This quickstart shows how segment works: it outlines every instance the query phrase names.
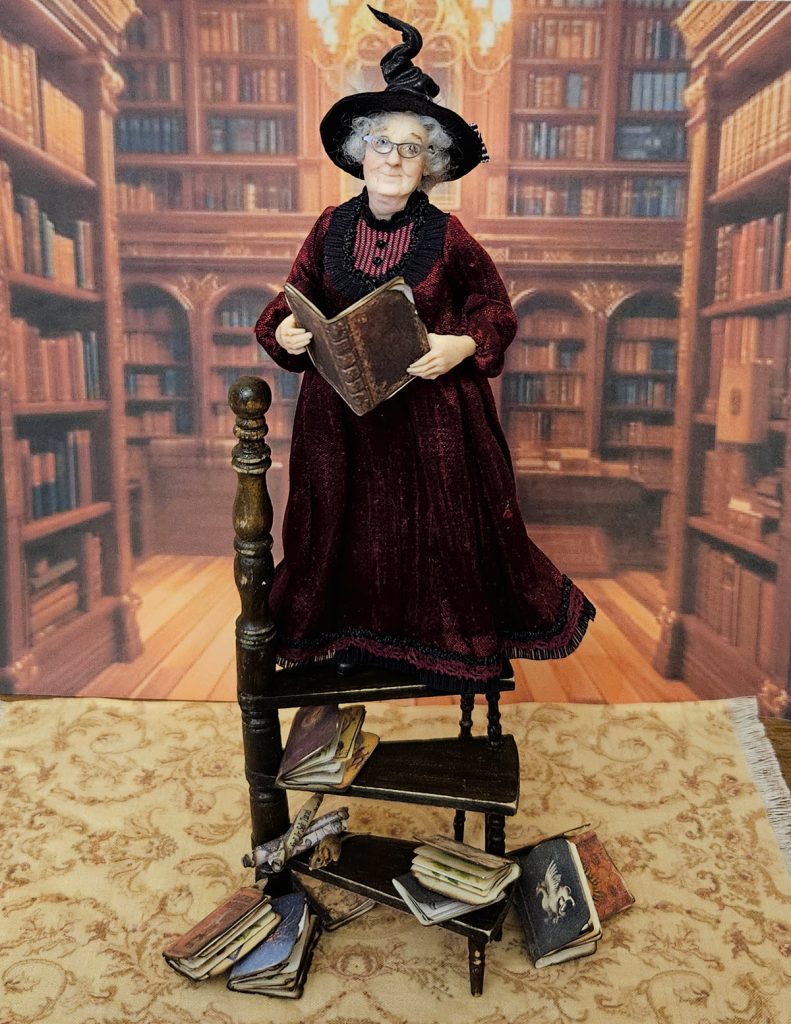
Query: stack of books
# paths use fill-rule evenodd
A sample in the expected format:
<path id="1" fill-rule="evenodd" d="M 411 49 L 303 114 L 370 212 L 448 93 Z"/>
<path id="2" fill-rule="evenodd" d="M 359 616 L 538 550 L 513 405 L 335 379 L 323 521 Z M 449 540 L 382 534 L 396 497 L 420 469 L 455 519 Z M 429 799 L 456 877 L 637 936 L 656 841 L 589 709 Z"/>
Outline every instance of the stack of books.
<path id="1" fill-rule="evenodd" d="M 451 919 L 492 904 L 505 898 L 507 887 L 520 875 L 520 866 L 513 860 L 487 853 L 474 847 L 437 835 L 420 838 L 421 845 L 416 847 L 410 872 L 393 879 L 393 885 L 407 906 L 422 924 L 428 925 Z"/>
<path id="2" fill-rule="evenodd" d="M 363 705 L 354 705 L 340 709 L 336 704 L 317 707 L 303 707 L 295 715 L 276 779 L 276 784 L 283 788 L 341 791 L 349 786 L 373 752 L 378 742 L 377 735 L 361 731 L 366 709 Z"/>
<path id="3" fill-rule="evenodd" d="M 529 955 L 535 966 L 539 968 L 594 954 L 602 934 L 601 921 L 632 905 L 634 898 L 595 832 L 589 831 L 574 836 L 560 835 L 508 853 L 522 869 L 514 891 L 515 905 L 521 921 Z"/>
<path id="4" fill-rule="evenodd" d="M 262 887 L 256 885 L 241 888 L 181 937 L 173 942 L 162 952 L 166 962 L 178 972 L 195 981 L 201 981 L 223 973 L 265 939 L 276 927 L 281 919 Z"/>
<path id="5" fill-rule="evenodd" d="M 310 909 L 302 892 L 288 894 L 272 899 L 272 906 L 281 919 L 276 927 L 266 938 L 232 966 L 227 986 L 229 990 L 298 999 L 302 994 L 304 981 L 308 971 L 312 952 L 319 934 L 318 919 Z"/>

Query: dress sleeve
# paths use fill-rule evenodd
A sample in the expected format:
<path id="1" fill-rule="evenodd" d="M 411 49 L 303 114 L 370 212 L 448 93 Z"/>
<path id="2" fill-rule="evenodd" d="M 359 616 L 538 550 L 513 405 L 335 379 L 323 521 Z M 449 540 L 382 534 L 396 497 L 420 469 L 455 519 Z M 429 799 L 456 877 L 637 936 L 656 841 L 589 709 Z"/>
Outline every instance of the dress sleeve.
<path id="1" fill-rule="evenodd" d="M 458 279 L 462 333 L 469 335 L 476 344 L 476 351 L 472 356 L 478 369 L 488 377 L 496 377 L 503 369 L 505 350 L 515 337 L 518 321 L 511 305 L 505 285 L 488 253 L 466 230 L 455 217 L 450 217 L 450 242 L 455 245 L 455 264 L 458 274 Z"/>
<path id="2" fill-rule="evenodd" d="M 323 241 L 332 208 L 327 208 L 316 222 L 303 243 L 286 281 L 293 285 L 320 308 L 323 306 L 321 292 L 321 273 Z M 291 311 L 283 291 L 281 291 L 265 308 L 259 317 L 255 326 L 255 335 L 258 342 L 278 365 L 287 370 L 300 372 L 313 366 L 308 354 L 291 355 L 276 341 L 275 330 Z"/>

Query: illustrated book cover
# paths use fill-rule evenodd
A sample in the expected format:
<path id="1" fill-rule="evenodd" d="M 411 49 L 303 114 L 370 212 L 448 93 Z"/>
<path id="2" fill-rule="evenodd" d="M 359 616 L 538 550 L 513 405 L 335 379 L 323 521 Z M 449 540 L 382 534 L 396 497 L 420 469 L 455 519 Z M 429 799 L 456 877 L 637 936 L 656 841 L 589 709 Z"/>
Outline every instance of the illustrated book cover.
<path id="1" fill-rule="evenodd" d="M 163 957 L 172 968 L 193 980 L 201 980 L 222 973 L 268 935 L 278 923 L 280 917 L 274 910 L 269 896 L 258 886 L 242 887 L 186 933 L 172 942 L 163 952 Z"/>
<path id="2" fill-rule="evenodd" d="M 379 737 L 361 730 L 366 711 L 363 705 L 354 705 L 340 709 L 335 704 L 321 707 L 306 707 L 299 710 L 293 720 L 275 783 L 282 788 L 341 791 L 349 786 L 377 746 Z"/>
<path id="3" fill-rule="evenodd" d="M 402 277 L 394 277 L 329 320 L 314 304 L 288 282 L 283 289 L 297 323 L 313 335 L 307 351 L 318 371 L 357 415 L 366 414 L 414 379 L 405 369 L 429 350 L 427 334 L 415 307 L 411 290 Z"/>
<path id="4" fill-rule="evenodd" d="M 311 913 L 304 894 L 300 892 L 273 898 L 273 906 L 280 919 L 278 925 L 264 940 L 234 964 L 229 975 L 228 988 L 237 991 L 292 998 L 301 996 L 314 943 L 318 936 L 316 916 Z"/>
<path id="5" fill-rule="evenodd" d="M 601 925 L 578 851 L 573 842 L 562 835 L 538 843 L 525 853 L 516 853 L 516 859 L 522 870 L 514 891 L 515 904 L 522 924 L 530 957 L 537 968 L 546 966 L 593 953 L 601 933 Z"/>
<path id="6" fill-rule="evenodd" d="M 632 906 L 635 900 L 622 875 L 609 855 L 604 845 L 593 830 L 581 834 L 569 837 L 577 848 L 600 921 L 604 921 L 615 914 Z"/>

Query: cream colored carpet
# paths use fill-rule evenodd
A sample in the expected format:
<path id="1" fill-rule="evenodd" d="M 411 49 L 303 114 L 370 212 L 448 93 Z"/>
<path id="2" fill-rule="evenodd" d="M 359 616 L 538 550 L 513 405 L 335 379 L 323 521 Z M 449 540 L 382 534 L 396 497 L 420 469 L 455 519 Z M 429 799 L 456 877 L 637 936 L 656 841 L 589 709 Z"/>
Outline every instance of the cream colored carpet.
<path id="1" fill-rule="evenodd" d="M 0 1023 L 8 1024 L 251 1024 L 266 1021 L 329 1024 L 460 1022 L 545 1024 L 790 1024 L 791 1014 L 791 802 L 750 700 L 636 706 L 510 705 L 503 708 L 503 725 L 519 740 L 524 773 L 519 815 L 508 825 L 509 846 L 589 820 L 600 834 L 638 899 L 635 907 L 604 924 L 604 938 L 595 956 L 536 972 L 525 956 L 515 915 L 509 915 L 502 942 L 489 948 L 483 998 L 469 996 L 465 940 L 381 907 L 320 940 L 301 1001 L 229 993 L 222 979 L 195 985 L 166 968 L 159 951 L 249 877 L 239 861 L 249 842 L 238 711 L 235 705 L 55 698 L 0 703 L 2 903 L 0 907 Z M 449 812 L 352 801 L 351 827 L 402 836 L 452 827 Z M 457 715 L 452 709 L 372 706 L 367 723 L 384 737 L 454 735 Z"/>

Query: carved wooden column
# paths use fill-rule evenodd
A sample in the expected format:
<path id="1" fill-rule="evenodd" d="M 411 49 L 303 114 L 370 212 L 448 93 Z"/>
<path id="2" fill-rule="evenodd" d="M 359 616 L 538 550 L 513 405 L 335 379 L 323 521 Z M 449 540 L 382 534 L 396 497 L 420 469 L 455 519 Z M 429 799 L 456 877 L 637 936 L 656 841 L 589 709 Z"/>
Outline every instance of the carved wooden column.
<path id="1" fill-rule="evenodd" d="M 701 268 L 704 264 L 703 251 L 713 243 L 710 221 L 706 208 L 706 196 L 711 186 L 712 152 L 715 144 L 714 105 L 715 66 L 711 58 L 702 67 L 684 95 L 690 113 L 687 122 L 690 159 L 689 195 L 682 267 L 682 288 L 679 324 L 677 386 L 674 441 L 674 460 L 670 496 L 669 534 L 670 552 L 667 580 L 667 602 L 660 612 L 661 633 L 654 659 L 654 667 L 667 678 L 679 678 L 682 672 L 684 639 L 682 614 L 685 609 L 684 570 L 690 547 L 686 524 L 689 500 L 689 470 L 693 429 L 695 379 L 694 359 L 700 327 L 699 311 L 705 304 Z"/>
<path id="2" fill-rule="evenodd" d="M 117 112 L 117 99 L 124 86 L 123 79 L 102 56 L 84 61 L 88 90 L 97 100 L 87 105 L 85 129 L 89 172 L 98 185 L 98 201 L 94 219 L 101 287 L 104 296 L 103 331 L 105 335 L 104 383 L 109 404 L 108 437 L 102 440 L 111 454 L 99 469 L 106 476 L 115 521 L 114 542 L 102 545 L 109 591 L 121 597 L 117 626 L 117 649 L 120 660 L 132 660 L 143 651 L 135 616 L 139 599 L 131 591 L 131 556 L 125 449 L 125 397 L 123 375 L 123 308 L 116 206 L 114 147 L 114 118 Z"/>
<path id="3" fill-rule="evenodd" d="M 238 689 L 252 818 L 252 845 L 256 846 L 285 832 L 289 825 L 286 791 L 264 785 L 261 778 L 276 776 L 282 754 L 282 748 L 277 710 L 262 707 L 260 698 L 272 692 L 275 682 L 274 624 L 271 619 L 268 603 L 274 572 L 271 534 L 273 511 L 266 484 L 266 474 L 271 464 L 271 451 L 265 439 L 267 431 L 265 415 L 271 404 L 271 391 L 263 380 L 253 377 L 240 377 L 229 390 L 229 402 L 236 417 L 234 433 L 239 440 L 232 453 L 232 464 L 237 473 L 237 488 L 233 516 L 235 536 L 235 578 L 243 609 L 236 622 L 236 648 Z"/>

